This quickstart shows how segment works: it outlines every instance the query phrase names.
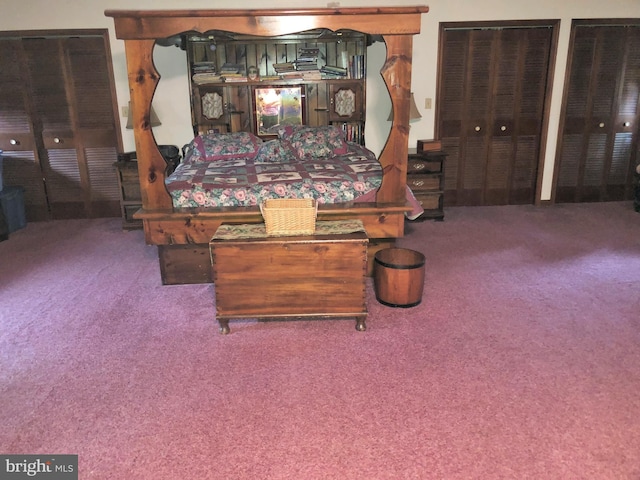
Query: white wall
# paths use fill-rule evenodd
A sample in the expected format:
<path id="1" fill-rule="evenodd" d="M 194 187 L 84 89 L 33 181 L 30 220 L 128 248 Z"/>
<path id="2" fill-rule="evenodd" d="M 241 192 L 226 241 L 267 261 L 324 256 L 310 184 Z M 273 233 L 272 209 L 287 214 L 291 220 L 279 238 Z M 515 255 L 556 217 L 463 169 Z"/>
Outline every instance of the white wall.
<path id="1" fill-rule="evenodd" d="M 560 35 L 553 87 L 550 123 L 545 159 L 542 200 L 550 199 L 553 168 L 571 20 L 575 18 L 640 18 L 640 0 L 540 0 L 532 2 L 519 0 L 433 0 L 429 1 L 341 0 L 339 6 L 354 7 L 428 4 L 431 11 L 422 17 L 422 33 L 414 38 L 412 87 L 422 119 L 411 123 L 409 147 L 414 149 L 417 139 L 433 138 L 435 104 L 428 110 L 424 108 L 426 98 L 436 99 L 436 79 L 438 28 L 440 22 L 490 20 L 560 19 Z M 139 0 L 133 5 L 127 0 L 30 0 L 23 2 L 12 0 L 0 0 L 0 31 L 21 30 L 89 28 L 109 28 L 119 106 L 127 106 L 129 95 L 123 42 L 115 38 L 112 19 L 104 16 L 104 9 L 136 9 L 301 8 L 301 1 L 272 0 L 267 4 L 259 0 L 237 0 L 233 5 L 217 0 Z M 154 129 L 157 143 L 183 146 L 191 137 L 188 85 L 185 53 L 174 47 L 156 48 L 154 59 L 162 78 L 154 99 L 154 107 L 162 121 L 162 125 Z M 390 125 L 387 121 L 390 103 L 382 78 L 372 74 L 381 68 L 386 53 L 382 44 L 375 44 L 368 51 L 367 122 L 367 146 L 377 153 L 381 152 Z M 125 129 L 123 120 L 123 140 L 126 151 L 134 148 L 132 132 Z M 303 7 L 326 7 L 327 1 L 306 1 Z"/>

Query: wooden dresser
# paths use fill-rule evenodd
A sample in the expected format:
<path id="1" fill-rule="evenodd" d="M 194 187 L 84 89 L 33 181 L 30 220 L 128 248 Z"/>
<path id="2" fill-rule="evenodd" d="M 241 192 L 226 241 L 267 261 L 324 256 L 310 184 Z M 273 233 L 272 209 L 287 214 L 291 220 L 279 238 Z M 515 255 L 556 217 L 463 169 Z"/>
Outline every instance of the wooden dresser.
<path id="1" fill-rule="evenodd" d="M 229 333 L 229 320 L 243 318 L 314 317 L 356 317 L 356 330 L 362 331 L 366 329 L 365 320 L 367 315 L 365 285 L 368 239 L 360 221 L 317 222 L 316 234 L 308 236 L 267 237 L 264 231 L 264 224 L 240 225 L 221 225 L 210 243 L 215 290 L 216 312 L 221 334 Z M 355 228 L 335 229 L 341 225 L 355 225 Z"/>
<path id="2" fill-rule="evenodd" d="M 422 220 L 427 219 L 444 220 L 444 164 L 447 154 L 441 151 L 418 151 L 418 153 L 408 155 L 407 174 L 407 184 L 411 189 L 417 199 L 424 209 L 424 214 L 418 219 Z"/>

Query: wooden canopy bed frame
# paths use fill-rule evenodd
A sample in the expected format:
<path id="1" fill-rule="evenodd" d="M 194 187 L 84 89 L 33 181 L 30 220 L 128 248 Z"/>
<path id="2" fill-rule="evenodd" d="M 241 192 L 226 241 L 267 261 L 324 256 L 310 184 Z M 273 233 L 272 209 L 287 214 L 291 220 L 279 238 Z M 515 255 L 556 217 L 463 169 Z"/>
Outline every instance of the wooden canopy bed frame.
<path id="1" fill-rule="evenodd" d="M 146 243 L 159 246 L 160 263 L 164 284 L 211 282 L 208 243 L 221 223 L 257 223 L 263 221 L 258 207 L 236 207 L 189 209 L 175 209 L 165 185 L 166 163 L 155 141 L 150 124 L 150 112 L 152 101 L 160 76 L 153 65 L 153 50 L 157 39 L 163 39 L 187 32 L 229 31 L 234 33 L 261 36 L 277 36 L 315 29 L 328 29 L 332 31 L 347 29 L 381 37 L 386 45 L 386 59 L 380 72 L 390 95 L 393 111 L 393 120 L 389 135 L 379 158 L 384 173 L 376 203 L 357 203 L 322 205 L 318 212 L 318 220 L 361 219 L 370 239 L 370 256 L 377 249 L 387 246 L 404 235 L 404 213 L 410 210 L 406 202 L 406 188 L 413 35 L 420 33 L 422 13 L 428 12 L 428 6 L 397 7 L 216 10 L 106 10 L 105 15 L 114 19 L 117 38 L 124 40 L 128 73 L 133 125 L 143 207 L 135 214 L 143 223 Z"/>

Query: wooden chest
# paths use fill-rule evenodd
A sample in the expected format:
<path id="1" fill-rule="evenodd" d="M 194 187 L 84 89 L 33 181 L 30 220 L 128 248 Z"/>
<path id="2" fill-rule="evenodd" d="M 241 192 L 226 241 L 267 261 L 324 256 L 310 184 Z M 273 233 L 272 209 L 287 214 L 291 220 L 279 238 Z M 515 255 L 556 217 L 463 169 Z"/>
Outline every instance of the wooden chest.
<path id="1" fill-rule="evenodd" d="M 365 297 L 365 279 L 367 271 L 367 253 L 368 239 L 364 230 L 342 234 L 321 234 L 322 224 L 336 222 L 318 222 L 316 234 L 308 236 L 245 238 L 230 238 L 220 234 L 222 229 L 244 227 L 222 225 L 210 243 L 215 291 L 216 311 L 221 333 L 229 333 L 228 320 L 236 318 L 322 317 L 356 317 L 356 328 L 364 331 L 367 311 Z"/>

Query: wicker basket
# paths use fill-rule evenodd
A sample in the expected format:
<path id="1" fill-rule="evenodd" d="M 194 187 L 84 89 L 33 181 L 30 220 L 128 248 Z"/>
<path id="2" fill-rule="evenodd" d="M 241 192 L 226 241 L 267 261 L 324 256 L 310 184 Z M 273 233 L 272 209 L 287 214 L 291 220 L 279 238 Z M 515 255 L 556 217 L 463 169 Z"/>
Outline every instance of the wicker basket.
<path id="1" fill-rule="evenodd" d="M 267 199 L 260 206 L 261 212 L 265 222 L 266 230 L 267 235 L 278 236 L 305 235 L 312 235 L 315 231 L 315 225 L 317 213 L 317 202 L 313 199 Z"/>

